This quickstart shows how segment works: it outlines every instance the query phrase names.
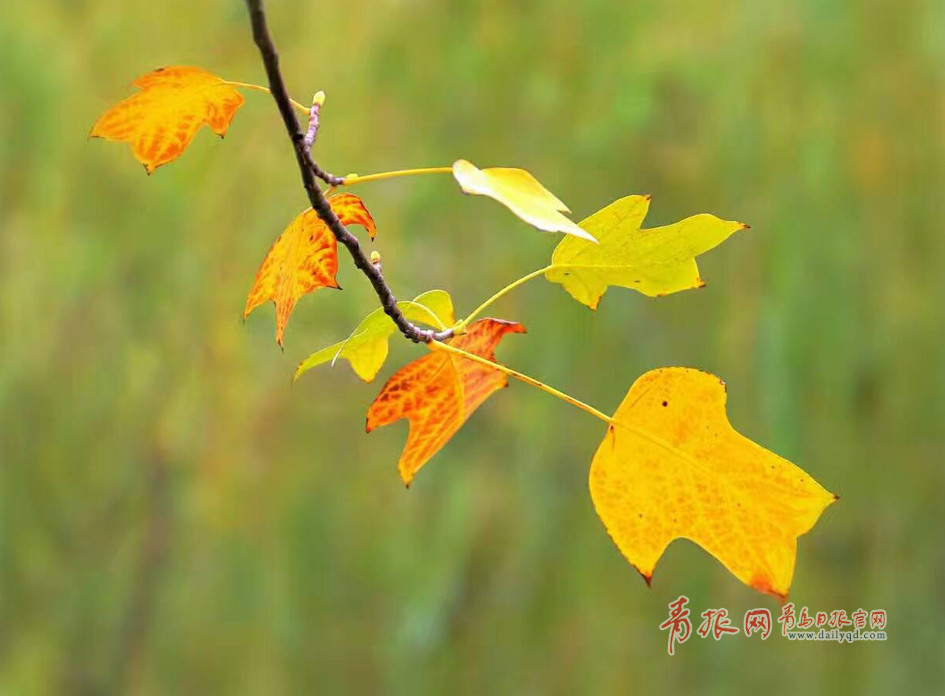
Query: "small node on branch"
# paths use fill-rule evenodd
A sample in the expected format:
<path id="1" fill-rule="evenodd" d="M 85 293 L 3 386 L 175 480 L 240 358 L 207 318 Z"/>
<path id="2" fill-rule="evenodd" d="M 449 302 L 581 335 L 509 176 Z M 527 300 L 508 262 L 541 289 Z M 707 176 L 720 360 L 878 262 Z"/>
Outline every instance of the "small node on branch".
<path id="1" fill-rule="evenodd" d="M 373 250 L 370 255 L 370 261 L 373 266 L 380 272 L 382 271 L 381 258 L 379 251 Z"/>
<path id="2" fill-rule="evenodd" d="M 310 151 L 316 139 L 319 126 L 319 119 L 320 109 L 325 100 L 325 93 L 320 90 L 313 95 L 312 106 L 309 113 L 309 121 L 308 128 L 303 141 L 307 151 Z"/>

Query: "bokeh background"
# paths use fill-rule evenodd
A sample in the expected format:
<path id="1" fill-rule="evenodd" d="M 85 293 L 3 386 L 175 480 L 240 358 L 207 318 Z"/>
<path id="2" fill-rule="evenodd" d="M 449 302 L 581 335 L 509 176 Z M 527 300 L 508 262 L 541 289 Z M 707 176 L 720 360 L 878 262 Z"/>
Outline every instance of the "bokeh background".
<path id="1" fill-rule="evenodd" d="M 685 592 L 694 611 L 778 606 L 735 581 L 715 560 L 684 540 L 671 545 L 649 590 L 616 551 L 592 509 L 585 480 L 602 428 L 596 420 L 520 383 L 493 397 L 405 491 L 395 472 L 406 424 L 364 435 L 364 411 L 388 375 L 420 350 L 395 338 L 388 366 L 374 385 L 362 385 L 344 363 L 291 384 L 292 369 L 310 352 L 343 337 L 376 304 L 368 284 L 342 257 L 342 293 L 323 291 L 300 300 L 280 352 L 269 305 L 241 322 L 243 303 L 260 260 L 280 230 L 307 205 L 278 115 L 268 96 L 251 92 L 224 142 L 203 129 L 183 158 L 147 177 L 124 145 L 86 140 L 91 124 L 140 74 L 163 64 L 196 64 L 234 80 L 265 81 L 241 1 L 36 0 L 4 5 L 0 45 L 0 694 L 421 694 L 932 693 L 945 681 L 945 557 L 943 513 L 945 482 L 945 5 L 935 0 L 766 0 L 454 2 L 403 0 L 267 3 L 288 83 L 299 101 L 327 90 L 317 157 L 337 174 L 449 164 L 456 158 L 526 167 L 569 203 L 578 219 L 627 193 L 652 193 L 651 226 L 706 211 L 753 225 L 699 261 L 709 287 L 656 300 L 612 289 L 594 314 L 551 284 L 536 280 L 494 307 L 496 315 L 526 322 L 530 334 L 505 340 L 499 358 L 610 412 L 639 374 L 656 366 L 687 365 L 715 372 L 728 381 L 731 420 L 743 433 L 798 463 L 842 498 L 801 541 L 792 600 L 813 610 L 887 609 L 889 641 L 851 645 L 791 643 L 780 637 L 689 641 L 670 659 L 660 624 L 670 601 Z M 444 287 L 465 312 L 502 285 L 546 263 L 556 239 L 533 231 L 491 200 L 461 196 L 449 176 L 365 184 L 389 280 L 402 298 Z"/>

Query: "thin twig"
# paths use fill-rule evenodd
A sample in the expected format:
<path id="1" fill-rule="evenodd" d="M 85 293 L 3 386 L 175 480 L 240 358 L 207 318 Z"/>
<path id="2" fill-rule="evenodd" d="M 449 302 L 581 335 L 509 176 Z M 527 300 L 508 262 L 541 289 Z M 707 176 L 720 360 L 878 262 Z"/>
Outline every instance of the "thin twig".
<path id="1" fill-rule="evenodd" d="M 314 95 L 312 106 L 309 113 L 309 124 L 303 141 L 307 149 L 310 153 L 316 139 L 320 122 L 319 116 L 321 107 L 324 102 L 325 96 L 323 91 L 319 91 Z"/>
<path id="2" fill-rule="evenodd" d="M 345 178 L 337 176 L 324 170 L 310 157 L 312 171 L 314 175 L 332 187 L 337 187 L 345 184 Z"/>
<path id="3" fill-rule="evenodd" d="M 318 216 L 330 229 L 338 241 L 347 248 L 357 268 L 367 276 L 380 300 L 382 307 L 404 336 L 413 341 L 427 343 L 432 340 L 444 340 L 452 337 L 453 331 L 449 329 L 440 332 L 421 329 L 407 320 L 397 305 L 397 301 L 379 268 L 372 264 L 361 248 L 357 237 L 350 233 L 340 221 L 316 182 L 315 177 L 321 178 L 333 186 L 343 184 L 343 179 L 329 175 L 318 167 L 305 145 L 304 138 L 279 68 L 278 55 L 269 32 L 262 0 L 246 0 L 252 26 L 254 40 L 260 52 L 267 74 L 270 91 L 278 107 L 288 133 L 292 141 L 303 184 L 311 204 Z"/>
<path id="4" fill-rule="evenodd" d="M 318 133 L 320 109 L 324 102 L 325 96 L 323 91 L 318 91 L 314 97 L 312 106 L 309 112 L 309 123 L 303 141 L 306 149 L 310 154 Z M 324 170 L 311 157 L 312 170 L 316 177 L 320 178 L 331 187 L 335 188 L 345 183 L 345 178 L 336 176 Z"/>

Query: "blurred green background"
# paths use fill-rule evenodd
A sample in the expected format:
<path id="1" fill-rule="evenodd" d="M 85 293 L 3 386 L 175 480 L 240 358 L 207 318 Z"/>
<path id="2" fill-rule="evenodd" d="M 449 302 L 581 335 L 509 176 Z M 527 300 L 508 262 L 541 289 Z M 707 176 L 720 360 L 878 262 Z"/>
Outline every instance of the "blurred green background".
<path id="1" fill-rule="evenodd" d="M 889 641 L 851 645 L 791 643 L 782 638 L 691 639 L 670 659 L 659 624 L 678 594 L 689 594 L 693 611 L 726 606 L 733 615 L 777 603 L 742 586 L 713 559 L 684 540 L 670 546 L 649 591 L 606 536 L 586 492 L 589 463 L 604 429 L 587 415 L 519 383 L 492 398 L 405 491 L 395 472 L 406 424 L 364 435 L 364 411 L 388 375 L 420 350 L 395 338 L 391 359 L 376 384 L 362 385 L 344 364 L 289 380 L 299 359 L 346 334 L 376 304 L 367 282 L 342 257 L 342 293 L 319 292 L 300 300 L 280 352 L 268 304 L 242 323 L 240 314 L 258 264 L 280 230 L 307 205 L 276 109 L 265 94 L 250 93 L 223 143 L 204 128 L 181 159 L 147 177 L 125 145 L 85 139 L 99 113 L 131 92 L 130 80 L 162 64 L 196 64 L 233 80 L 265 81 L 242 1 L 37 1 L 4 4 L 0 36 L 0 694 L 531 694 L 930 693 L 945 681 L 945 505 L 945 5 L 935 0 L 736 0 L 452 3 L 422 0 L 267 3 L 288 84 L 299 101 L 327 90 L 317 157 L 336 174 L 449 164 L 456 158 L 528 168 L 581 217 L 628 193 L 653 193 L 649 225 L 665 224 L 702 211 L 753 225 L 699 261 L 709 287 L 656 300 L 612 289 L 594 314 L 553 285 L 536 280 L 495 307 L 496 315 L 526 322 L 530 334 L 505 340 L 500 359 L 610 412 L 639 374 L 656 366 L 687 365 L 715 372 L 728 382 L 731 420 L 742 432 L 800 465 L 843 498 L 800 543 L 792 600 L 813 610 L 887 609 Z M 507 282 L 546 263 L 556 239 L 533 231 L 490 200 L 462 197 L 448 176 L 361 186 L 380 229 L 377 242 L 391 285 L 405 299 L 435 286 L 449 290 L 463 313 Z"/>

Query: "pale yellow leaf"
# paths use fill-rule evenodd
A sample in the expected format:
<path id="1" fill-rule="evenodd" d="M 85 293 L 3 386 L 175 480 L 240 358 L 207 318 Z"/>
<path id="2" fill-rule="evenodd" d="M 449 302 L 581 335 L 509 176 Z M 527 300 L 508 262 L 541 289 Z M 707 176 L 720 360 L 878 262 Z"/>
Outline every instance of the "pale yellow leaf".
<path id="1" fill-rule="evenodd" d="M 527 171 L 515 168 L 494 168 L 480 169 L 468 161 L 460 159 L 453 164 L 453 173 L 462 190 L 467 194 L 488 196 L 502 203 L 521 219 L 541 230 L 552 232 L 561 232 L 594 242 L 594 237 L 561 213 L 569 212 L 568 207 L 550 192 Z"/>

